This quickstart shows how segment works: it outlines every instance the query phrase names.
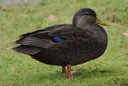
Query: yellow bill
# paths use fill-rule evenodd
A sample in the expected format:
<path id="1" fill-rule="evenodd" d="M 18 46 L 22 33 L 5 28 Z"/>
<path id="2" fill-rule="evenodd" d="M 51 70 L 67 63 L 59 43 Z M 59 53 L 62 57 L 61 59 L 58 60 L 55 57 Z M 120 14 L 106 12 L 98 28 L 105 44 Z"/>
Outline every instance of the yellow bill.
<path id="1" fill-rule="evenodd" d="M 96 18 L 96 23 L 100 25 L 106 26 L 110 26 L 109 25 L 101 21 L 100 19 Z"/>

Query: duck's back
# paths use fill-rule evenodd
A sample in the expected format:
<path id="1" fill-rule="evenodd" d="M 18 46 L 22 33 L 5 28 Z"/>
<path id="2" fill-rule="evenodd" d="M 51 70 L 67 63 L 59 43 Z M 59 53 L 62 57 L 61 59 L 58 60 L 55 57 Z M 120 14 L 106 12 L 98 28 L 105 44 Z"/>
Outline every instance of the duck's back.
<path id="1" fill-rule="evenodd" d="M 85 28 L 84 29 L 75 27 L 71 25 L 59 25 L 61 26 L 57 26 L 49 27 L 49 28 L 45 30 L 41 30 L 30 33 L 25 34 L 21 39 L 16 42 L 19 44 L 20 44 L 19 48 L 15 48 L 15 50 L 28 54 L 38 61 L 43 62 L 47 64 L 58 65 L 65 65 L 69 64 L 74 65 L 83 63 L 93 59 L 95 59 L 102 55 L 106 49 L 107 43 L 107 36 L 103 28 L 97 25 L 92 25 L 91 27 Z M 24 47 L 28 47 L 25 52 L 25 48 L 23 49 L 19 49 Z M 31 47 L 32 48 L 35 49 L 32 51 Z M 30 48 L 31 50 L 29 50 Z"/>

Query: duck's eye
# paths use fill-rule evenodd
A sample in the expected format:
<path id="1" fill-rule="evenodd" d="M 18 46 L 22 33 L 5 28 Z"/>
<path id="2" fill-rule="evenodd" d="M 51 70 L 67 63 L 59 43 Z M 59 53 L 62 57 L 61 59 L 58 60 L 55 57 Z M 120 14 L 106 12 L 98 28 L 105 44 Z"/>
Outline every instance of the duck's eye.
<path id="1" fill-rule="evenodd" d="M 85 15 L 91 15 L 91 13 L 89 12 L 85 12 Z"/>
<path id="2" fill-rule="evenodd" d="M 81 13 L 81 15 L 91 15 L 91 13 L 89 12 L 85 12 Z"/>

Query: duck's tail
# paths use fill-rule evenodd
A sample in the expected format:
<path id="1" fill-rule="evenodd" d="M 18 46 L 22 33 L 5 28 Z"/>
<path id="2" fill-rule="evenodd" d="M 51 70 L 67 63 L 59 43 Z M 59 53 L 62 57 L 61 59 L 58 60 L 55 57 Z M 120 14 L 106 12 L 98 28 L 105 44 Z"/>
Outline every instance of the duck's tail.
<path id="1" fill-rule="evenodd" d="M 20 45 L 18 46 L 13 48 L 13 50 L 14 50 L 21 53 L 32 55 L 39 53 L 41 50 L 48 48 L 54 45 L 55 43 L 50 40 L 44 39 L 33 37 L 25 37 L 27 38 L 22 38 L 16 41 L 16 44 Z"/>
<path id="2" fill-rule="evenodd" d="M 41 50 L 41 48 L 30 46 L 25 45 L 22 45 L 12 48 L 14 51 L 21 53 L 30 55 L 34 55 L 40 52 Z"/>

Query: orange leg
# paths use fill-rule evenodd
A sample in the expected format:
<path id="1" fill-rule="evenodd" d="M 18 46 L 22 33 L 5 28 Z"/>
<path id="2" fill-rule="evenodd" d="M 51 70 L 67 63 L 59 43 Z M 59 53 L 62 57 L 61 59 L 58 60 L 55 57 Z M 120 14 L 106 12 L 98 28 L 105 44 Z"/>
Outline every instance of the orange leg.
<path id="1" fill-rule="evenodd" d="M 67 71 L 67 77 L 68 79 L 71 78 L 71 65 L 69 64 L 67 65 L 67 69 L 68 73 Z"/>
<path id="2" fill-rule="evenodd" d="M 65 66 L 62 66 L 62 73 L 66 73 L 66 69 Z"/>

